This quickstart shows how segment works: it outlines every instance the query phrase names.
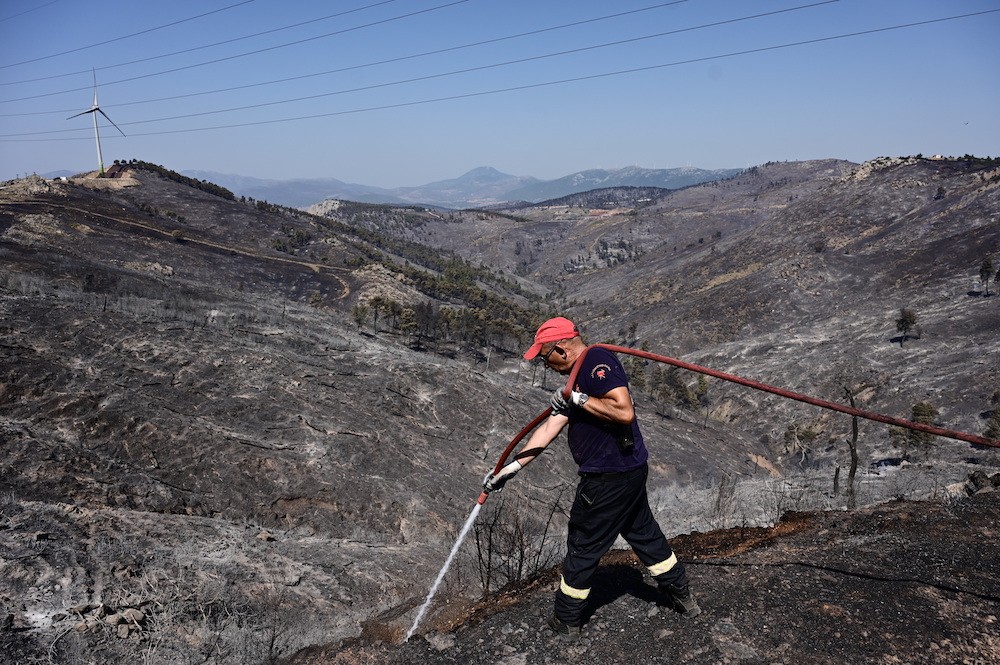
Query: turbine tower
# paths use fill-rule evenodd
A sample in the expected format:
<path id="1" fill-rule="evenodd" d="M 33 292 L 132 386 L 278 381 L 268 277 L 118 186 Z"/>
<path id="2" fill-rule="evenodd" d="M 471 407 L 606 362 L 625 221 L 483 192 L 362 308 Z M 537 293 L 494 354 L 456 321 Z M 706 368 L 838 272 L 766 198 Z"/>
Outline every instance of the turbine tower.
<path id="1" fill-rule="evenodd" d="M 103 177 L 105 174 L 98 126 L 97 115 L 99 113 L 106 119 L 124 136 L 124 132 L 115 124 L 99 106 L 96 78 L 96 71 L 93 72 L 94 80 L 94 91 L 93 104 L 91 108 L 87 110 L 69 117 L 68 120 L 88 113 L 92 114 L 97 150 L 99 170 L 99 177 Z"/>

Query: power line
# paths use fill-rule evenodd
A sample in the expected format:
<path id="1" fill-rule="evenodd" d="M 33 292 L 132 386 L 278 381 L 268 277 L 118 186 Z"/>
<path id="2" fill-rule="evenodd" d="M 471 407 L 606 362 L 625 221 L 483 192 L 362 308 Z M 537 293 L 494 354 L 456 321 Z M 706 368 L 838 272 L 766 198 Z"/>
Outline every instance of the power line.
<path id="1" fill-rule="evenodd" d="M 295 98 L 253 104 L 229 108 L 134 122 L 122 124 L 134 125 L 252 109 L 310 100 L 325 97 L 382 88 L 468 73 L 518 64 L 631 43 L 729 24 L 741 22 L 814 7 L 839 1 L 840 0 L 823 0 L 821 2 L 737 18 L 720 21 L 643 36 L 619 40 L 546 54 L 439 73 L 390 82 L 370 85 L 344 90 L 322 93 Z M 48 132 L 39 132 L 35 134 L 72 132 L 76 130 L 52 130 Z M 333 71 L 346 71 L 372 65 L 359 65 Z M 262 84 L 254 84 L 223 90 L 226 91 L 257 86 Z M 390 60 L 386 62 L 420 56 L 407 56 Z M 293 77 L 282 81 L 293 80 L 304 77 Z M 164 101 L 171 98 L 165 98 L 157 101 Z"/>
<path id="2" fill-rule="evenodd" d="M 448 3 L 398 16 L 299 40 L 207 61 L 113 81 L 102 84 L 104 87 L 191 69 L 276 50 L 334 36 L 407 18 L 462 4 L 470 0 L 455 0 Z M 7 100 L 0 100 L 0 104 L 43 98 L 91 89 L 87 87 L 81 87 L 67 90 Z"/>
<path id="3" fill-rule="evenodd" d="M 292 122 L 362 113 L 486 96 L 619 76 L 678 66 L 749 55 L 845 39 L 928 25 L 1000 12 L 1000 8 L 983 11 L 843 34 L 739 51 L 601 73 L 477 92 L 452 95 L 422 100 L 381 105 L 348 110 L 277 119 L 203 127 L 130 134 L 130 137 L 151 136 L 199 132 Z M 18 139 L 0 138 L 0 142 L 83 140 L 74 138 L 60 139 Z M 11 136 L 24 136 L 36 134 L 20 134 Z"/>
<path id="4" fill-rule="evenodd" d="M 86 46 L 79 47 L 62 52 L 5 65 L 0 65 L 0 69 L 6 69 L 8 68 L 41 61 L 105 45 L 171 27 L 207 16 L 225 11 L 240 6 L 256 1 L 254 0 L 242 0 L 241 2 L 208 12 L 130 34 Z"/>
<path id="5" fill-rule="evenodd" d="M 189 53 L 231 43 L 308 25 L 358 12 L 378 6 L 393 3 L 399 0 L 383 0 L 373 4 L 288 25 L 230 39 L 158 55 L 96 68 L 91 71 L 102 71 L 111 69 Z M 0 82 L 0 86 L 17 85 L 61 78 L 87 73 L 86 69 L 79 71 L 18 81 Z"/>
<path id="6" fill-rule="evenodd" d="M 519 64 L 605 48 L 725 25 L 810 8 L 838 1 L 836 0 L 825 0 L 820 2 L 807 5 L 689 27 L 644 36 L 625 39 L 501 62 L 415 77 L 407 79 L 358 87 L 350 89 L 309 95 L 295 98 L 245 105 L 241 106 L 124 123 L 127 126 L 146 124 L 261 108 L 389 87 L 410 83 L 419 82 Z M 77 130 L 53 130 L 49 133 L 73 132 Z"/>
<path id="7" fill-rule="evenodd" d="M 39 10 L 56 3 L 61 0 L 52 0 L 52 1 L 42 5 L 29 9 L 25 10 L 9 16 L 2 18 L 0 18 L 0 22 L 2 22 L 14 19 L 26 14 Z"/>
<path id="8" fill-rule="evenodd" d="M 234 91 L 312 78 L 414 59 L 456 51 L 515 39 L 607 20 L 679 4 L 689 0 L 676 0 L 637 9 L 568 23 L 446 48 L 439 49 L 330 70 L 238 86 L 152 99 L 118 103 L 113 106 L 117 108 L 126 106 L 160 102 Z M 74 109 L 53 110 L 11 114 L 0 114 L 0 117 L 13 117 L 71 113 Z M 828 2 L 836 2 L 840 0 L 828 0 Z"/>

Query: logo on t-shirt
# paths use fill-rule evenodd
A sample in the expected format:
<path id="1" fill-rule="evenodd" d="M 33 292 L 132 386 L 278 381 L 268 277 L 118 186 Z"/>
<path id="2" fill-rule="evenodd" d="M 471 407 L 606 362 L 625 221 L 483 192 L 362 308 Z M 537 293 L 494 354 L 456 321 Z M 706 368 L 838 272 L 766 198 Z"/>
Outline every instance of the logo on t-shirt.
<path id="1" fill-rule="evenodd" d="M 612 371 L 611 367 L 607 364 L 597 364 L 592 370 L 591 373 L 591 379 L 598 379 L 603 380 L 607 378 Z"/>

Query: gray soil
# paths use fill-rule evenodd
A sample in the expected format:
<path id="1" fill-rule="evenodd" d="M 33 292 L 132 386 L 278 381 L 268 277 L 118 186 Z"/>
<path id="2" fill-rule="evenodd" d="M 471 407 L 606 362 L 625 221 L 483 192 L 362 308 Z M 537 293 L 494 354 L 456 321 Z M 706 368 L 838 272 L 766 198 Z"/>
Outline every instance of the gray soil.
<path id="1" fill-rule="evenodd" d="M 563 645 L 544 630 L 575 471 L 562 442 L 486 504 L 415 638 L 400 644 L 480 491 L 482 479 L 518 429 L 538 415 L 561 380 L 518 360 L 534 321 L 510 321 L 512 311 L 569 314 L 592 341 L 639 347 L 837 402 L 849 387 L 861 407 L 908 419 L 917 403 L 932 404 L 938 426 L 982 435 L 1000 404 L 1000 296 L 975 284 L 981 262 L 1000 248 L 1000 172 L 991 161 L 910 158 L 856 165 L 834 160 L 764 165 L 731 180 L 679 190 L 654 201 L 629 201 L 627 192 L 499 213 L 327 205 L 328 219 L 250 201 L 229 200 L 141 169 L 120 180 L 30 178 L 0 185 L 0 661 L 15 663 L 455 663 L 666 662 L 992 662 L 997 660 L 997 494 L 983 491 L 1000 468 L 1000 449 L 918 436 L 868 421 L 860 422 L 858 478 L 847 488 L 849 418 L 714 380 L 700 401 L 684 405 L 651 389 L 653 367 L 631 365 L 638 413 L 651 451 L 650 502 L 690 570 L 706 613 L 689 622 L 658 606 L 631 556 L 617 552 L 606 561 L 582 643 Z M 413 308 L 431 301 L 400 259 L 368 244 L 387 240 L 421 242 L 430 253 L 448 249 L 503 274 L 518 287 L 484 284 L 508 308 L 487 314 L 505 327 L 488 342 L 444 333 L 421 340 L 388 322 L 353 321 L 353 307 L 381 296 Z M 893 325 L 901 306 L 917 312 L 920 330 L 903 339 Z M 434 307 L 473 307 L 457 295 L 437 294 Z"/>
<path id="2" fill-rule="evenodd" d="M 735 529 L 678 537 L 672 543 L 687 564 L 703 613 L 688 620 L 659 602 L 654 588 L 631 552 L 614 552 L 604 559 L 592 592 L 590 616 L 577 642 L 565 642 L 544 625 L 551 610 L 553 582 L 549 578 L 485 602 L 456 628 L 430 632 L 404 643 L 373 643 L 365 638 L 331 648 L 308 650 L 287 661 L 291 665 L 326 665 L 355 663 L 502 664 L 540 665 L 572 662 L 723 663 L 991 663 L 1000 658 L 1000 551 L 997 528 L 1000 511 L 1000 493 L 994 490 L 949 503 L 895 502 L 851 513 L 792 513 L 771 529 Z"/>

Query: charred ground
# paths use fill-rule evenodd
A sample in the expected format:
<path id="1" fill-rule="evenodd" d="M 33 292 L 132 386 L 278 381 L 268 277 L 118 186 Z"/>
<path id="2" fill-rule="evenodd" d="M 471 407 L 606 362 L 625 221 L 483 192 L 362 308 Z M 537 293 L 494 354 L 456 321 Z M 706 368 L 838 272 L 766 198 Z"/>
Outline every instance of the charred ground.
<path id="1" fill-rule="evenodd" d="M 593 611 L 578 643 L 564 643 L 543 625 L 551 609 L 551 578 L 488 601 L 457 626 L 433 631 L 402 644 L 374 643 L 364 638 L 331 648 L 307 650 L 288 660 L 289 665 L 331 665 L 363 663 L 441 663 L 553 665 L 584 659 L 601 663 L 636 661 L 655 663 L 942 663 L 987 663 L 1000 655 L 996 626 L 1000 602 L 1000 577 L 995 540 L 1000 495 L 994 490 L 950 503 L 895 502 L 851 513 L 790 513 L 770 529 L 734 529 L 674 538 L 674 547 L 687 562 L 704 613 L 688 621 L 658 604 L 655 590 L 631 553 L 613 553 L 604 559 L 593 589 Z"/>
<path id="2" fill-rule="evenodd" d="M 479 483 L 513 433 L 542 409 L 558 381 L 516 361 L 536 318 L 565 312 L 580 322 L 589 340 L 631 344 L 839 402 L 847 385 L 866 407 L 906 418 L 915 402 L 932 402 L 940 425 L 981 434 L 997 405 L 998 299 L 972 286 L 980 264 L 1000 243 L 997 171 L 990 161 L 901 159 L 858 165 L 834 161 L 765 165 L 733 179 L 608 208 L 609 196 L 506 212 L 429 210 L 341 203 L 326 205 L 323 218 L 258 201 L 232 200 L 139 168 L 121 180 L 17 181 L 0 189 L 0 568 L 0 637 L 21 662 L 123 661 L 143 654 L 151 662 L 270 662 L 317 644 L 316 658 L 475 660 L 475 647 L 499 662 L 559 662 L 559 651 L 537 628 L 550 592 L 543 584 L 504 614 L 469 614 L 482 589 L 471 544 L 447 581 L 422 638 L 398 649 L 387 644 L 404 632 L 478 492 Z M 847 498 L 832 491 L 834 470 L 845 463 L 849 421 L 714 382 L 694 406 L 654 390 L 650 367 L 647 385 L 634 390 L 653 457 L 651 495 L 671 534 L 774 523 L 788 510 L 844 507 Z M 825 660 L 853 641 L 875 652 L 880 609 L 854 604 L 859 587 L 844 586 L 845 603 L 828 602 L 847 639 L 801 652 L 795 640 L 750 633 L 761 613 L 808 637 L 824 607 L 806 600 L 826 578 L 795 559 L 801 587 L 784 589 L 788 566 L 750 564 L 749 553 L 714 558 L 739 564 L 696 567 L 710 609 L 700 633 L 683 630 L 664 609 L 652 616 L 642 593 L 611 598 L 595 614 L 587 649 L 625 648 L 612 633 L 703 659 Z M 951 498 L 975 469 L 996 469 L 996 451 L 943 440 L 928 444 L 881 426 L 862 425 L 862 464 L 905 459 L 881 474 L 865 473 L 856 488 L 861 505 L 894 497 Z M 805 561 L 877 576 L 894 574 L 881 559 L 847 562 L 823 557 L 900 541 L 878 535 L 871 516 L 901 510 L 933 517 L 910 520 L 913 555 L 937 551 L 918 532 L 935 519 L 946 529 L 988 524 L 995 502 L 977 495 L 973 500 L 871 509 L 858 516 L 820 515 L 806 521 L 845 520 L 800 543 Z M 556 552 L 572 470 L 564 451 L 556 450 L 508 491 L 502 515 L 521 515 L 533 539 L 551 515 L 549 553 Z M 994 649 L 948 601 L 950 577 L 940 587 L 914 585 L 957 621 L 939 624 L 979 649 Z M 996 569 L 985 565 L 969 597 L 971 613 L 996 605 Z M 900 307 L 913 307 L 923 330 L 919 340 L 896 340 L 893 319 Z M 969 527 L 941 560 L 988 557 Z M 448 327 L 409 326 L 406 311 L 453 312 Z M 902 619 L 897 638 L 933 648 Z M 357 307 L 396 302 L 377 322 Z M 615 565 L 608 572 L 627 587 L 639 572 Z M 694 559 L 706 553 L 678 538 L 678 550 Z M 968 652 L 941 639 L 937 646 L 962 659 Z M 904 593 L 895 612 L 923 607 Z M 470 616 L 458 632 L 433 634 Z M 964 562 L 941 573 L 966 575 Z M 530 644 L 504 652 L 505 640 Z"/>

